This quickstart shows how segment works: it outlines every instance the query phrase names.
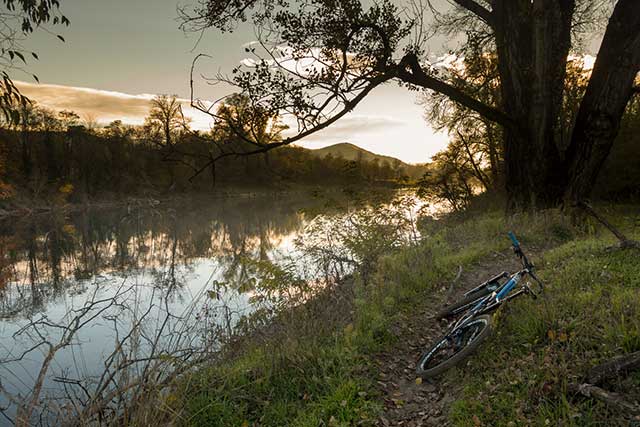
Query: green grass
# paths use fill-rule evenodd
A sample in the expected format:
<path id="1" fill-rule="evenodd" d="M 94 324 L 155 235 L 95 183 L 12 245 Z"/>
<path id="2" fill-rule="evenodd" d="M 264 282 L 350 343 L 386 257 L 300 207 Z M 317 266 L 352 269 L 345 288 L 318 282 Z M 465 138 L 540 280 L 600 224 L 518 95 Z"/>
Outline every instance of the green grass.
<path id="1" fill-rule="evenodd" d="M 374 398 L 366 392 L 371 388 L 367 380 L 359 377 L 357 369 L 365 363 L 351 340 L 352 332 L 348 329 L 332 337 L 321 337 L 316 340 L 308 339 L 283 343 L 276 343 L 272 346 L 254 348 L 241 358 L 202 370 L 192 375 L 179 392 L 184 396 L 188 396 L 184 424 L 191 425 L 224 426 L 245 426 L 257 424 L 264 426 L 332 426 L 369 425 L 381 408 Z"/>
<path id="2" fill-rule="evenodd" d="M 483 346 L 470 365 L 450 375 L 454 381 L 465 384 L 463 398 L 456 402 L 451 411 L 451 420 L 458 426 L 564 425 L 575 426 L 629 425 L 621 414 L 612 413 L 599 402 L 574 397 L 566 393 L 567 384 L 579 381 L 589 368 L 613 356 L 640 350 L 640 271 L 638 251 L 607 251 L 606 247 L 614 241 L 605 235 L 588 235 L 570 241 L 545 253 L 540 274 L 548 286 L 543 298 L 536 301 L 522 299 L 510 305 L 496 315 L 497 331 L 489 345 Z M 611 384 L 619 391 L 635 393 L 624 384 Z M 637 239 L 640 235 L 627 224 L 625 231 Z M 615 217 L 621 225 L 625 226 L 625 217 Z"/>
<path id="3" fill-rule="evenodd" d="M 366 286 L 357 279 L 349 323 L 338 323 L 333 331 L 314 336 L 299 333 L 295 324 L 282 336 L 265 345 L 249 346 L 243 357 L 202 369 L 189 377 L 178 392 L 185 406 L 183 420 L 185 425 L 232 426 L 334 426 L 371 425 L 382 407 L 366 373 L 367 358 L 376 351 L 393 348 L 396 343 L 388 328 L 400 316 L 409 314 L 436 290 L 449 284 L 461 264 L 466 270 L 477 262 L 509 249 L 506 230 L 514 230 L 525 248 L 539 254 L 545 249 L 544 256 L 533 258 L 540 268 L 540 275 L 549 285 L 544 297 L 535 301 L 523 298 L 496 314 L 496 333 L 466 365 L 448 374 L 451 383 L 465 384 L 460 397 L 450 409 L 450 419 L 456 426 L 568 425 L 616 425 L 621 419 L 598 403 L 584 399 L 574 399 L 565 393 L 567 383 L 575 380 L 591 366 L 611 356 L 640 349 L 640 272 L 637 252 L 609 252 L 604 249 L 615 240 L 589 220 L 577 229 L 558 212 L 519 216 L 506 220 L 502 213 L 492 212 L 470 218 L 421 223 L 424 240 L 417 246 L 399 249 L 380 258 Z M 633 238 L 639 238 L 637 206 L 618 206 L 601 212 Z M 500 256 L 496 259 L 496 271 L 502 271 Z M 629 380 L 637 386 L 640 382 L 639 374 Z"/>

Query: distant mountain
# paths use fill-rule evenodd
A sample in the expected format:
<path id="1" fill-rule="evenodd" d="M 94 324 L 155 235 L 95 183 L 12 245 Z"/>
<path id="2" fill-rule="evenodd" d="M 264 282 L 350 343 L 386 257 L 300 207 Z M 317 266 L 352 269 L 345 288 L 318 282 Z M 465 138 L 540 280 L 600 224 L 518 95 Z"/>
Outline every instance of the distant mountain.
<path id="1" fill-rule="evenodd" d="M 408 165 L 400 160 L 393 157 L 376 154 L 350 143 L 345 142 L 336 144 L 322 148 L 310 150 L 313 155 L 323 158 L 330 154 L 335 157 L 341 157 L 347 160 L 355 160 L 372 161 L 376 159 L 381 163 L 386 162 L 395 167 Z"/>

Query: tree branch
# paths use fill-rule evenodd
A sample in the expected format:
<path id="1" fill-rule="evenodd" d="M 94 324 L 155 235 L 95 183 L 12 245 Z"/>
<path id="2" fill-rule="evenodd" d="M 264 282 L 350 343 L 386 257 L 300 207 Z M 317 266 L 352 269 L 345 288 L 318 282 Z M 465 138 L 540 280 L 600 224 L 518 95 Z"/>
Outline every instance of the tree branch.
<path id="1" fill-rule="evenodd" d="M 485 187 L 488 191 L 489 187 L 484 175 L 477 164 L 470 149 L 469 145 L 465 138 L 460 131 L 456 129 L 458 135 L 465 148 L 467 154 L 477 177 Z"/>
<path id="2" fill-rule="evenodd" d="M 244 152 L 230 152 L 222 153 L 207 162 L 192 175 L 189 179 L 190 182 L 203 172 L 214 163 L 223 158 L 231 156 L 248 156 L 256 154 L 265 153 L 273 149 L 294 143 L 329 126 L 353 110 L 373 89 L 395 77 L 394 72 L 385 72 L 371 79 L 365 87 L 355 96 L 351 100 L 344 102 L 343 107 L 340 111 L 325 121 L 311 128 L 305 130 L 293 136 L 274 143 L 260 144 L 253 143 L 253 145 L 259 147 L 253 150 Z M 191 106 L 194 108 L 213 117 L 216 117 L 215 113 L 203 108 L 194 101 L 192 93 Z"/>
<path id="3" fill-rule="evenodd" d="M 417 56 L 413 53 L 409 53 L 403 57 L 397 67 L 398 78 L 407 83 L 433 90 L 447 96 L 452 100 L 476 112 L 482 116 L 507 128 L 516 128 L 516 123 L 502 111 L 481 102 L 448 83 L 428 75 L 423 69 L 419 63 Z"/>
<path id="4" fill-rule="evenodd" d="M 477 16 L 490 26 L 493 27 L 494 20 L 492 12 L 473 0 L 453 0 L 456 4 L 465 9 L 471 12 Z"/>
<path id="5" fill-rule="evenodd" d="M 631 248 L 640 249 L 640 242 L 628 239 L 624 234 L 617 229 L 603 217 L 596 212 L 590 205 L 590 204 L 584 201 L 581 201 L 576 205 L 585 211 L 592 216 L 613 234 L 619 239 L 619 249 L 627 249 Z"/>
<path id="6" fill-rule="evenodd" d="M 569 384 L 568 389 L 572 393 L 580 394 L 586 397 L 593 398 L 601 401 L 613 409 L 632 416 L 640 415 L 640 405 L 625 398 L 625 396 L 617 393 L 607 391 L 599 387 L 589 384 Z"/>

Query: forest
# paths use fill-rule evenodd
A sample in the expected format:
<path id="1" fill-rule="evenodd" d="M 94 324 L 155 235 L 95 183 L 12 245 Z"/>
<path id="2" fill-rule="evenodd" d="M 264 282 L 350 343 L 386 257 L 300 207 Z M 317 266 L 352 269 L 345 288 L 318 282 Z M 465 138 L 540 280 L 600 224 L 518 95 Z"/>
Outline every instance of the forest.
<path id="1" fill-rule="evenodd" d="M 190 129 L 188 120 L 182 115 L 180 105 L 175 96 L 161 95 L 149 102 L 149 114 L 142 126 L 127 125 L 118 120 L 105 125 L 83 120 L 73 111 L 55 111 L 39 106 L 35 100 L 18 109 L 21 120 L 17 123 L 4 123 L 0 139 L 3 197 L 8 204 L 13 196 L 54 201 L 62 196 L 71 203 L 100 198 L 107 195 L 154 196 L 200 192 L 205 194 L 217 190 L 230 190 L 240 187 L 282 188 L 293 185 L 373 185 L 393 187 L 415 182 L 424 171 L 424 167 L 405 164 L 401 162 L 375 158 L 366 160 L 361 154 L 353 159 L 345 159 L 330 152 L 323 156 L 315 155 L 312 150 L 294 146 L 258 155 L 243 155 L 252 147 L 234 134 L 229 127 L 218 126 L 208 133 Z M 219 107 L 221 112 L 231 116 L 243 105 L 239 97 L 235 107 L 232 101 Z M 283 129 L 263 129 L 263 138 L 278 140 Z M 209 164 L 212 157 L 220 154 L 218 150 L 233 154 Z"/>

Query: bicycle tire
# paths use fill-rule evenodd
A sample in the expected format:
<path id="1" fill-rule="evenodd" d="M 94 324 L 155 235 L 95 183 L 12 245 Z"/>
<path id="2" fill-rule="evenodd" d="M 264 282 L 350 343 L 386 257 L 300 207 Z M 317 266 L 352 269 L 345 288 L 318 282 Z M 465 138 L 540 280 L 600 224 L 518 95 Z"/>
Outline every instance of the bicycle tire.
<path id="1" fill-rule="evenodd" d="M 448 358 L 432 367 L 427 367 L 428 362 L 435 356 L 436 352 L 444 342 L 448 341 L 445 335 L 433 344 L 429 350 L 423 353 L 418 362 L 416 370 L 417 375 L 425 379 L 435 377 L 441 374 L 454 366 L 473 353 L 478 347 L 491 333 L 492 328 L 490 315 L 481 315 L 476 317 L 464 327 L 467 328 L 475 324 L 480 323 L 483 325 L 481 330 L 463 347 Z"/>
<path id="2" fill-rule="evenodd" d="M 481 298 L 486 296 L 494 292 L 486 287 L 479 290 L 468 295 L 462 299 L 458 301 L 446 306 L 435 314 L 436 319 L 440 319 L 448 317 L 454 314 L 461 308 L 468 306 L 477 301 Z"/>

